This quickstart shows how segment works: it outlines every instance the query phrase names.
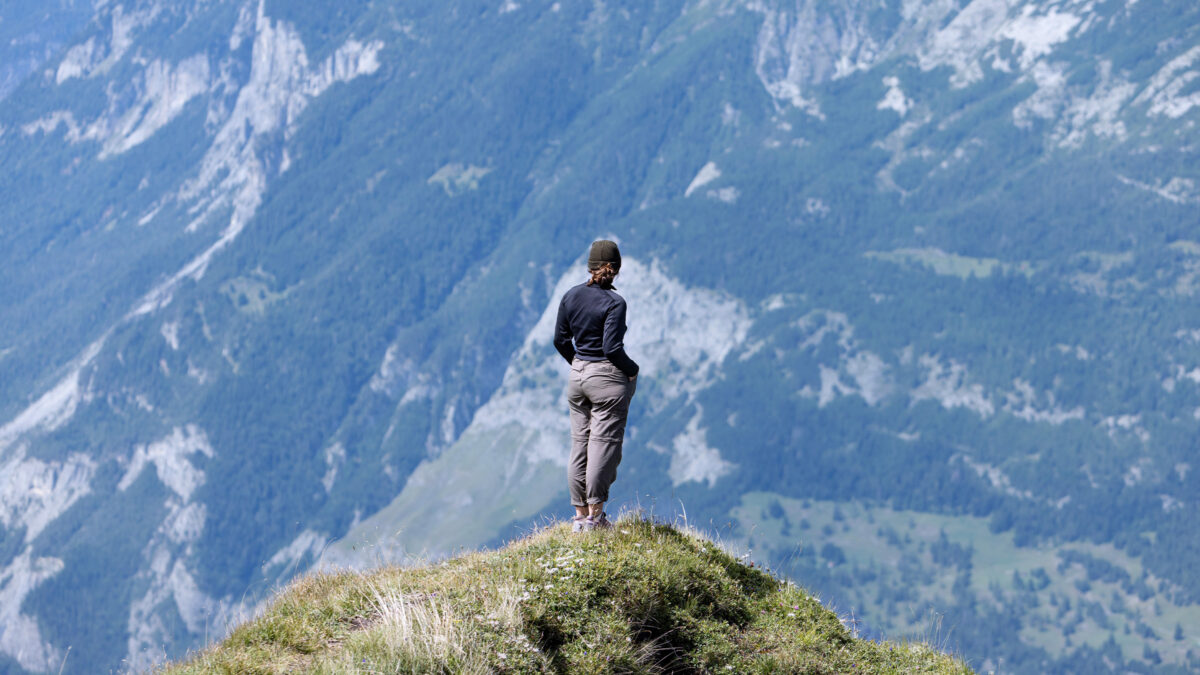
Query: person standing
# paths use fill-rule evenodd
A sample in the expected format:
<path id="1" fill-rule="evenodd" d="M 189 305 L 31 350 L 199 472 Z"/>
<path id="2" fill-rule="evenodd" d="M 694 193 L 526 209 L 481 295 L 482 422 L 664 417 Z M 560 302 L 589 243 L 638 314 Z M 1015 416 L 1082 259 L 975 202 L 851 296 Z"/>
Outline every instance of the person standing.
<path id="1" fill-rule="evenodd" d="M 603 509 L 622 457 L 622 446 L 630 402 L 635 392 L 639 367 L 625 352 L 623 342 L 626 330 L 626 302 L 616 291 L 613 282 L 621 267 L 621 256 L 617 243 L 600 239 L 591 245 L 588 261 L 589 280 L 566 291 L 560 303 L 554 335 L 554 346 L 570 365 L 567 393 L 571 427 L 571 451 L 567 469 L 569 494 L 576 513 L 573 519 L 573 532 L 612 527 Z"/>

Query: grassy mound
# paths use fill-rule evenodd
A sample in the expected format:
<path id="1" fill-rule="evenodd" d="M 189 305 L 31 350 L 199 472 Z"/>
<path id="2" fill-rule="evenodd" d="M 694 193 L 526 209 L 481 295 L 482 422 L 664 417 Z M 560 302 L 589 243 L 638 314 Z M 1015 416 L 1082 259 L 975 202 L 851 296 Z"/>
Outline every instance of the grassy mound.
<path id="1" fill-rule="evenodd" d="M 837 617 L 804 591 L 742 563 L 705 538 L 644 519 L 625 518 L 610 530 L 573 535 L 565 524 L 552 527 L 493 552 L 474 553 L 422 568 L 386 568 L 371 573 L 315 574 L 299 580 L 280 593 L 262 617 L 238 627 L 224 642 L 166 670 L 170 673 L 277 673 L 281 672 L 442 673 L 598 673 L 621 672 L 650 673 L 970 673 L 968 666 L 925 645 L 877 643 L 854 638 Z"/>

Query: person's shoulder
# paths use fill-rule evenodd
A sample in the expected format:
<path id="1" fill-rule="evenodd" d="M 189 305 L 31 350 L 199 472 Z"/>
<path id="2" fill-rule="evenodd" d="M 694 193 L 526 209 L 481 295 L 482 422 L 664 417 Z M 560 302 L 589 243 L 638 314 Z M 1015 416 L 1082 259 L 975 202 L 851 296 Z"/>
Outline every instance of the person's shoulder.
<path id="1" fill-rule="evenodd" d="M 586 283 L 582 283 L 568 289 L 563 295 L 564 302 L 567 298 L 577 295 L 587 288 Z"/>
<path id="2" fill-rule="evenodd" d="M 585 282 L 572 287 L 565 292 L 563 296 L 563 302 L 567 302 L 569 298 L 573 298 L 577 296 L 585 296 L 589 299 L 585 301 L 592 303 L 598 302 L 612 306 L 617 305 L 624 306 L 626 303 L 625 299 L 613 289 L 609 288 L 603 288 L 598 285 L 590 285 Z"/>
<path id="3" fill-rule="evenodd" d="M 615 290 L 610 288 L 602 290 L 614 305 L 625 306 L 627 301 Z"/>

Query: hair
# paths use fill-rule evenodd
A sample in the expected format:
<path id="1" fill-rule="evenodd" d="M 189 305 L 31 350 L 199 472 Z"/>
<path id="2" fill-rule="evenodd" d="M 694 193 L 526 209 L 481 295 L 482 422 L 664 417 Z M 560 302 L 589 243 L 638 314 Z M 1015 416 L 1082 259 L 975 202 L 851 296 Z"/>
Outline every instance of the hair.
<path id="1" fill-rule="evenodd" d="M 604 262 L 596 269 L 591 271 L 591 276 L 587 283 L 588 286 L 594 285 L 598 285 L 603 289 L 616 290 L 612 283 L 618 273 L 611 263 Z"/>

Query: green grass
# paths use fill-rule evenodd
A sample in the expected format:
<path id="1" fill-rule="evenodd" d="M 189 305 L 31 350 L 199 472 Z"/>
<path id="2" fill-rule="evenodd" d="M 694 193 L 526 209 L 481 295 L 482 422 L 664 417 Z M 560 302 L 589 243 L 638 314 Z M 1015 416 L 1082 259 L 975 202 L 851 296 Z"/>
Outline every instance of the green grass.
<path id="1" fill-rule="evenodd" d="M 277 293 L 272 291 L 268 283 L 261 279 L 253 277 L 237 277 L 222 284 L 220 290 L 234 305 L 239 311 L 260 316 L 265 315 L 267 308 L 272 304 L 287 297 L 287 293 Z"/>
<path id="2" fill-rule="evenodd" d="M 1022 607 L 1021 641 L 1060 654 L 1084 644 L 1098 650 L 1111 636 L 1127 659 L 1140 659 L 1147 644 L 1158 652 L 1165 663 L 1185 664 L 1193 639 L 1174 640 L 1174 626 L 1195 626 L 1200 620 L 1200 607 L 1173 603 L 1168 583 L 1147 573 L 1140 561 L 1109 544 L 1082 542 L 1018 546 L 1011 531 L 993 533 L 986 518 L 934 514 L 849 503 L 792 499 L 769 493 L 748 493 L 731 515 L 744 524 L 755 523 L 747 544 L 757 552 L 760 548 L 773 551 L 772 559 L 818 550 L 827 543 L 840 548 L 846 560 L 831 569 L 847 571 L 854 583 L 841 600 L 889 635 L 928 635 L 936 622 L 922 607 L 949 607 L 955 602 L 953 586 L 961 571 L 936 559 L 932 549 L 940 539 L 970 550 L 970 572 L 966 589 L 982 604 L 999 608 Z M 1103 560 L 1124 571 L 1131 581 L 1143 580 L 1152 595 L 1144 599 L 1129 585 L 1115 581 L 1090 578 L 1083 565 L 1065 561 L 1072 551 Z M 1022 589 L 1014 586 L 1014 574 L 1028 584 L 1040 576 L 1046 582 Z M 884 601 L 880 598 L 893 591 L 904 591 L 904 600 Z M 1156 639 L 1141 635 L 1142 625 L 1154 631 Z M 929 575 L 909 574 L 912 570 L 927 570 Z M 1097 605 L 1102 610 L 1104 626 L 1098 620 Z M 967 625 L 948 628 L 971 631 Z"/>
<path id="3" fill-rule="evenodd" d="M 427 180 L 428 185 L 440 185 L 448 196 L 456 196 L 464 192 L 478 190 L 480 181 L 494 169 L 456 163 L 451 163 L 442 167 Z"/>
<path id="4" fill-rule="evenodd" d="M 1034 271 L 1028 263 L 1012 265 L 993 258 L 976 258 L 950 253 L 934 248 L 921 248 L 917 249 L 900 249 L 890 252 L 868 251 L 863 255 L 868 258 L 877 259 L 904 265 L 915 265 L 927 268 L 939 275 L 957 277 L 961 279 L 976 278 L 987 278 L 997 271 L 1015 271 L 1029 277 Z"/>
<path id="5" fill-rule="evenodd" d="M 165 670 L 169 673 L 406 673 L 410 672 L 689 673 L 970 673 L 965 663 L 919 643 L 878 643 L 856 638 L 835 615 L 802 589 L 777 579 L 698 534 L 636 517 L 625 517 L 610 531 L 573 535 L 566 525 L 555 525 L 495 551 L 469 554 L 436 564 L 410 568 L 388 567 L 369 573 L 312 574 L 282 590 L 261 617 L 235 628 L 225 641 Z"/>

